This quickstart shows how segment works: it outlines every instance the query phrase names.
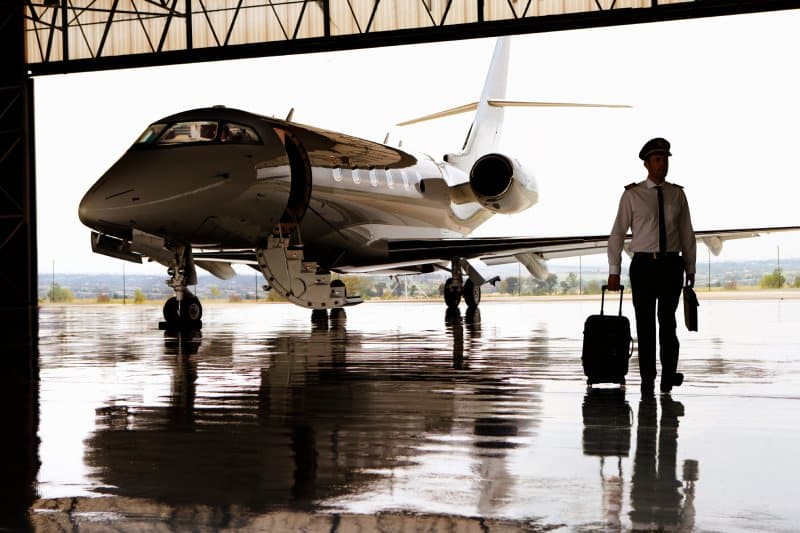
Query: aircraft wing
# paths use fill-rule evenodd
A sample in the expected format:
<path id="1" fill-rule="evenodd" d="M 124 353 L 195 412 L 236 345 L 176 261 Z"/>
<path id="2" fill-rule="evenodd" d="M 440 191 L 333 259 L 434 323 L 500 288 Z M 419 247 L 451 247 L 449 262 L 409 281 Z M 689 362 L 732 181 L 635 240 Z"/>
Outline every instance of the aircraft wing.
<path id="1" fill-rule="evenodd" d="M 541 261 L 550 259 L 604 253 L 607 249 L 608 235 L 587 235 L 583 236 L 551 237 L 502 237 L 396 240 L 387 243 L 390 257 L 398 262 L 422 261 L 427 259 L 432 262 L 445 261 L 453 257 L 478 258 L 491 265 L 519 262 L 523 263 L 533 275 L 541 274 L 542 270 L 538 269 L 537 265 L 543 267 Z M 800 226 L 784 226 L 780 227 L 744 228 L 696 231 L 695 234 L 698 241 L 704 244 L 716 255 L 720 253 L 723 242 L 727 240 L 757 237 L 762 234 L 792 231 L 800 231 Z M 629 233 L 624 241 L 626 249 L 631 237 Z"/>
<path id="2" fill-rule="evenodd" d="M 419 260 L 446 261 L 453 257 L 476 258 L 510 257 L 520 253 L 535 253 L 543 256 L 564 251 L 574 255 L 582 255 L 578 252 L 598 253 L 604 251 L 608 240 L 607 234 L 598 236 L 548 237 L 494 237 L 397 240 L 388 242 L 389 257 L 400 262 Z"/>
<path id="3" fill-rule="evenodd" d="M 195 261 L 217 262 L 242 264 L 258 266 L 258 262 L 256 256 L 256 251 L 252 249 L 218 250 L 210 250 L 196 249 L 192 251 Z"/>
<path id="4" fill-rule="evenodd" d="M 520 262 L 535 276 L 546 275 L 546 268 L 543 262 L 549 259 L 604 253 L 607 249 L 608 235 L 585 235 L 581 236 L 545 237 L 481 237 L 426 239 L 386 239 L 380 244 L 385 245 L 388 256 L 378 264 L 345 270 L 362 273 L 388 271 L 397 266 L 428 265 L 445 263 L 456 257 L 467 259 L 481 259 L 485 264 L 493 265 Z M 770 233 L 800 231 L 800 226 L 777 227 L 743 228 L 695 231 L 697 240 L 706 245 L 715 256 L 720 253 L 724 240 L 751 238 Z M 195 259 L 201 261 L 247 264 L 258 269 L 254 249 L 237 249 L 233 250 L 197 250 L 193 252 Z M 631 237 L 629 233 L 625 240 L 626 249 Z"/>

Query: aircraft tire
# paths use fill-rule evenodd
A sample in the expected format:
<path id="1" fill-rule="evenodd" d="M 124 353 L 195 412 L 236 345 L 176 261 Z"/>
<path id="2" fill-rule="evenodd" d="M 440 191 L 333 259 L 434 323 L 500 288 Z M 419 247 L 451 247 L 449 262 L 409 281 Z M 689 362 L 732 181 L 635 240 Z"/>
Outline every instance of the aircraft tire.
<path id="1" fill-rule="evenodd" d="M 165 321 L 169 324 L 176 324 L 180 321 L 179 308 L 177 298 L 173 296 L 166 301 L 163 307 L 163 314 Z"/>
<path id="2" fill-rule="evenodd" d="M 202 317 L 202 306 L 198 297 L 192 295 L 186 295 L 183 300 L 180 307 L 181 307 L 180 311 L 181 317 L 184 321 L 191 322 L 198 322 Z"/>
<path id="3" fill-rule="evenodd" d="M 453 287 L 453 278 L 448 278 L 445 283 L 444 288 L 444 299 L 446 304 L 448 308 L 453 308 L 458 307 L 462 295 L 461 290 Z"/>
<path id="4" fill-rule="evenodd" d="M 481 298 L 481 289 L 479 285 L 475 285 L 471 279 L 468 279 L 464 285 L 464 298 L 465 302 L 469 308 L 475 308 L 479 305 Z"/>
<path id="5" fill-rule="evenodd" d="M 324 309 L 312 309 L 311 320 L 312 326 L 320 328 L 327 328 L 329 319 L 328 311 Z"/>

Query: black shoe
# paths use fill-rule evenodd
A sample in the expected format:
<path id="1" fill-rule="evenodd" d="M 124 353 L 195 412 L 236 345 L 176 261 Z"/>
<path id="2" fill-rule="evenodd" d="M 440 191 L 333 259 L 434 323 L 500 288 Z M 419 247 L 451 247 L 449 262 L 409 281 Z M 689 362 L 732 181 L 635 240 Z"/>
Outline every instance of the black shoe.
<path id="1" fill-rule="evenodd" d="M 669 393 L 673 386 L 681 386 L 684 380 L 684 374 L 675 372 L 672 376 L 671 380 L 665 380 L 663 376 L 660 386 L 661 392 L 665 393 Z"/>

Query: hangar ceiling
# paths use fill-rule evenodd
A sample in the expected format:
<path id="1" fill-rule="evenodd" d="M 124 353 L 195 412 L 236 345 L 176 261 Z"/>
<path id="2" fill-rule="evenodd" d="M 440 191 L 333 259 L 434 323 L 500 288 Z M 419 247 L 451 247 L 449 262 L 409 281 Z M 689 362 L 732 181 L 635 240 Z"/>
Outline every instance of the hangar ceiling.
<path id="1" fill-rule="evenodd" d="M 192 62 L 435 41 L 680 19 L 774 10 L 800 7 L 796 0 L 24 0 L 26 60 L 32 75 Z"/>

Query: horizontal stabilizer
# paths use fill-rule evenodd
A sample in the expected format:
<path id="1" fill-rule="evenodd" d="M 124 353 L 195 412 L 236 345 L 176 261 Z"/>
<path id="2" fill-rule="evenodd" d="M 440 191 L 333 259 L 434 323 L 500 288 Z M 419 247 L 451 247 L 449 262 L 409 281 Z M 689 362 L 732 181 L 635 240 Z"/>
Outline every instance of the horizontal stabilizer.
<path id="1" fill-rule="evenodd" d="M 497 107 L 551 107 L 574 108 L 614 108 L 623 109 L 632 108 L 632 106 L 624 104 L 605 104 L 587 103 L 565 102 L 548 102 L 530 101 L 502 100 L 490 99 L 488 102 L 490 106 Z"/>
<path id="2" fill-rule="evenodd" d="M 411 119 L 397 123 L 396 126 L 404 126 L 427 121 L 476 110 L 479 102 L 473 102 L 471 103 L 448 109 L 412 119 Z"/>
<path id="3" fill-rule="evenodd" d="M 583 103 L 557 102 L 524 101 L 520 100 L 494 99 L 488 99 L 488 105 L 494 107 L 540 107 L 553 108 L 557 107 L 564 108 L 630 108 L 633 106 L 621 104 L 605 104 Z M 398 126 L 405 126 L 472 111 L 476 110 L 478 106 L 478 101 L 448 109 L 401 122 L 396 124 Z"/>

